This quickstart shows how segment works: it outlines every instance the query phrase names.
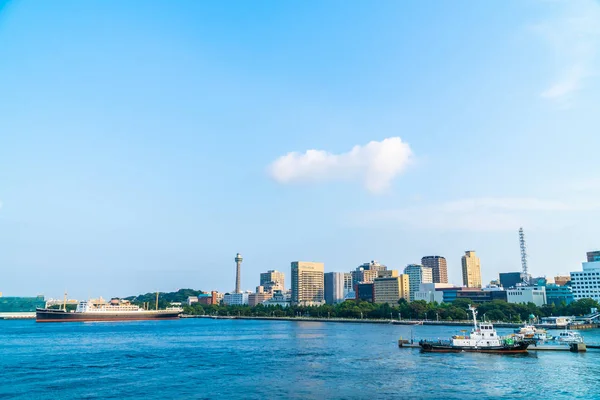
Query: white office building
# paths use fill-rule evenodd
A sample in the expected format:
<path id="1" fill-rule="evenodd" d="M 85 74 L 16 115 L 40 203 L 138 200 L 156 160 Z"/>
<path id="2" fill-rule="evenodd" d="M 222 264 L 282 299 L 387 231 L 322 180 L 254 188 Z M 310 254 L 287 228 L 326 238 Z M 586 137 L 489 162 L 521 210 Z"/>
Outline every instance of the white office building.
<path id="1" fill-rule="evenodd" d="M 547 304 L 547 300 L 545 287 L 541 286 L 516 286 L 515 288 L 511 288 L 506 290 L 507 298 L 507 303 L 519 303 L 526 304 L 530 302 L 535 304 L 536 306 L 540 307 Z"/>
<path id="2" fill-rule="evenodd" d="M 249 295 L 252 292 L 243 292 L 241 293 L 226 293 L 223 298 L 223 303 L 227 305 L 248 305 Z"/>
<path id="3" fill-rule="evenodd" d="M 421 283 L 419 291 L 415 292 L 414 296 L 414 300 L 422 300 L 430 303 L 436 302 L 440 305 L 443 301 L 443 291 L 439 291 L 435 289 L 437 289 L 454 287 L 454 285 L 446 283 Z"/>
<path id="4" fill-rule="evenodd" d="M 415 295 L 420 289 L 420 285 L 423 283 L 433 283 L 433 277 L 432 268 L 422 266 L 422 265 L 413 264 L 406 266 L 403 272 L 409 276 L 409 285 L 410 301 L 416 300 Z"/>
<path id="5" fill-rule="evenodd" d="M 571 285 L 574 301 L 586 298 L 590 298 L 597 301 L 600 301 L 600 261 L 593 261 L 591 262 L 582 262 L 583 271 L 575 272 L 570 272 L 571 280 Z"/>

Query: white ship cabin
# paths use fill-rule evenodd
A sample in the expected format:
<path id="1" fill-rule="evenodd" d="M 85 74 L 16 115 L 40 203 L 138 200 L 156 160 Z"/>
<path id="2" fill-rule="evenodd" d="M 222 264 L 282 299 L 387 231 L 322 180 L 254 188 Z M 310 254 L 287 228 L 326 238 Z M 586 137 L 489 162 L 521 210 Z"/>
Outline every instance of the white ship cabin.
<path id="1" fill-rule="evenodd" d="M 452 341 L 454 346 L 470 347 L 502 346 L 502 340 L 499 336 L 491 323 L 484 323 L 478 324 L 476 318 L 477 311 L 472 307 L 469 307 L 473 314 L 473 319 L 474 325 L 469 336 L 454 336 Z"/>
<path id="2" fill-rule="evenodd" d="M 104 299 L 100 298 L 101 299 L 93 299 L 86 301 L 80 301 L 77 306 L 76 312 L 133 312 L 144 311 L 139 307 L 132 304 L 128 301 L 124 300 L 114 299 L 107 303 Z"/>

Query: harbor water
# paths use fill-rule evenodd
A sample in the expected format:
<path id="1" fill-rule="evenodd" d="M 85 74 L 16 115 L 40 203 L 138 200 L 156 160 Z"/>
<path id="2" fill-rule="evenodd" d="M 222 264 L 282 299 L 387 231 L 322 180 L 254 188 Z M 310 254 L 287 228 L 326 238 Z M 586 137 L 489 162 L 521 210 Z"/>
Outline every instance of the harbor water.
<path id="1" fill-rule="evenodd" d="M 257 399 L 272 398 L 315 399 L 437 398 L 454 399 L 509 398 L 585 399 L 600 397 L 597 381 L 600 374 L 600 350 L 577 354 L 566 352 L 531 352 L 526 355 L 500 355 L 469 353 L 451 354 L 424 354 L 415 349 L 398 349 L 397 342 L 400 337 L 446 338 L 468 327 L 416 326 L 311 322 L 194 319 L 175 321 L 37 324 L 33 321 L 0 321 L 0 399 L 157 399 L 174 398 L 197 399 Z M 600 344 L 600 331 L 581 331 L 587 342 Z M 505 334 L 511 330 L 498 330 Z"/>

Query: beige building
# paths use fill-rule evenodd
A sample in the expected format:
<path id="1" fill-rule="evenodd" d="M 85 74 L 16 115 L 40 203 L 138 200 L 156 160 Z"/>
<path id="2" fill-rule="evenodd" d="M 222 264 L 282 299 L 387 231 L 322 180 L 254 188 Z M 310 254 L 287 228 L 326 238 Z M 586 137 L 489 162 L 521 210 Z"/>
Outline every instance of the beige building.
<path id="1" fill-rule="evenodd" d="M 264 302 L 264 301 L 268 300 L 272 298 L 272 292 L 266 292 L 263 286 L 258 286 L 256 289 L 256 293 L 252 293 L 248 295 L 248 306 L 253 307 Z"/>
<path id="2" fill-rule="evenodd" d="M 571 281 L 571 277 L 569 276 L 555 276 L 554 279 L 556 285 L 561 286 L 565 286 L 566 284 L 567 283 Z"/>
<path id="3" fill-rule="evenodd" d="M 306 262 L 298 261 L 291 263 L 292 289 L 291 301 L 292 305 L 319 305 L 324 303 L 324 264 L 317 262 Z"/>
<path id="4" fill-rule="evenodd" d="M 264 287 L 265 291 L 272 292 L 275 290 L 285 291 L 284 273 L 274 270 L 270 270 L 265 273 L 260 273 L 260 285 Z"/>
<path id="5" fill-rule="evenodd" d="M 396 305 L 401 297 L 409 302 L 410 294 L 409 276 L 405 274 L 398 275 L 396 272 L 396 276 L 384 277 L 376 278 L 374 281 L 374 302 L 381 304 L 387 303 L 391 305 Z"/>
<path id="6" fill-rule="evenodd" d="M 462 265 L 463 285 L 470 288 L 482 288 L 480 259 L 476 255 L 475 251 L 466 251 L 464 256 L 462 258 Z"/>
<path id="7" fill-rule="evenodd" d="M 398 277 L 399 275 L 397 270 L 381 270 L 383 271 L 378 271 L 378 275 L 377 278 L 385 278 Z"/>

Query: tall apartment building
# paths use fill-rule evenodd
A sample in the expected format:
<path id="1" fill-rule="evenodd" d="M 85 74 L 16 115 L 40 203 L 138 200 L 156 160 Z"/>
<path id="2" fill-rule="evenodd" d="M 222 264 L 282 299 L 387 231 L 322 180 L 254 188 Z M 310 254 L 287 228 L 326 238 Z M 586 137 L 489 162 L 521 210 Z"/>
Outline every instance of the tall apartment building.
<path id="1" fill-rule="evenodd" d="M 410 291 L 409 276 L 405 274 L 399 275 L 394 276 L 376 278 L 374 281 L 374 302 L 382 304 L 387 303 L 391 305 L 396 305 L 399 299 L 403 298 L 408 301 L 410 300 Z"/>
<path id="2" fill-rule="evenodd" d="M 292 291 L 291 301 L 293 305 L 319 305 L 324 303 L 324 264 L 317 262 L 309 262 L 297 261 L 291 263 Z"/>
<path id="3" fill-rule="evenodd" d="M 409 297 L 410 301 L 415 301 L 415 293 L 419 291 L 421 283 L 433 283 L 433 274 L 431 268 L 416 264 L 411 264 L 404 268 L 404 274 L 408 275 L 409 279 Z"/>
<path id="4" fill-rule="evenodd" d="M 466 251 L 464 257 L 463 255 L 461 260 L 462 264 L 462 268 L 463 282 L 464 286 L 471 288 L 482 288 L 481 272 L 480 259 L 476 255 L 475 251 Z"/>
<path id="5" fill-rule="evenodd" d="M 342 302 L 347 292 L 345 292 L 345 273 L 341 272 L 330 272 L 324 274 L 324 296 L 326 304 L 336 304 Z"/>
<path id="6" fill-rule="evenodd" d="M 600 252 L 587 252 L 587 260 L 596 259 L 594 254 L 598 253 L 599 257 L 597 261 L 582 262 L 582 271 L 572 272 L 570 273 L 571 281 L 571 287 L 574 301 L 586 298 L 590 298 L 600 302 Z"/>
<path id="7" fill-rule="evenodd" d="M 273 292 L 274 290 L 278 290 L 285 291 L 285 286 L 284 273 L 274 270 L 270 270 L 260 274 L 260 286 L 264 287 L 265 291 L 269 292 Z"/>
<path id="8" fill-rule="evenodd" d="M 426 267 L 432 268 L 433 279 L 433 283 L 448 283 L 447 262 L 445 258 L 441 256 L 426 256 L 421 259 L 421 264 Z"/>

